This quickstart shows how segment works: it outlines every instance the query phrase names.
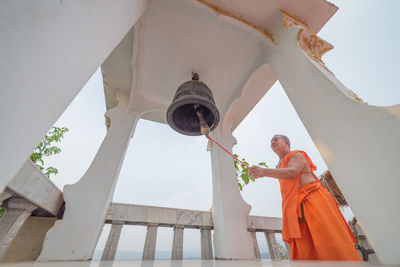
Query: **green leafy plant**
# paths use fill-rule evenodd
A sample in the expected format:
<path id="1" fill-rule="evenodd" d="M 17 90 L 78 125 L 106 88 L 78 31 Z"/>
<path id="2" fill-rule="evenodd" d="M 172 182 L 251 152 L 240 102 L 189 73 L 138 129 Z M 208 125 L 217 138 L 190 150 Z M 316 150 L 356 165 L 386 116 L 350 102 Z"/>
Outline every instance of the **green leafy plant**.
<path id="1" fill-rule="evenodd" d="M 247 185 L 250 181 L 250 180 L 254 182 L 255 180 L 254 178 L 249 175 L 249 170 L 237 160 L 235 158 L 234 160 L 234 166 L 236 170 L 237 182 L 238 186 L 241 191 L 243 191 L 244 186 Z M 263 162 L 259 163 L 258 163 L 257 167 L 264 167 L 268 168 L 268 166 Z M 248 166 L 249 166 L 249 164 L 243 157 L 241 161 Z M 239 158 L 239 155 L 235 154 L 233 155 L 238 158 Z M 254 164 L 252 167 L 255 166 Z"/>
<path id="2" fill-rule="evenodd" d="M 0 207 L 0 219 L 4 214 L 4 208 L 2 207 Z"/>
<path id="3" fill-rule="evenodd" d="M 31 155 L 30 158 L 43 173 L 48 177 L 52 174 L 56 175 L 59 170 L 53 167 L 49 167 L 45 169 L 43 157 L 48 156 L 59 154 L 62 149 L 52 144 L 61 142 L 62 138 L 64 137 L 64 133 L 68 132 L 70 130 L 65 127 L 60 128 L 58 127 L 52 127 L 52 128 L 41 141 Z"/>

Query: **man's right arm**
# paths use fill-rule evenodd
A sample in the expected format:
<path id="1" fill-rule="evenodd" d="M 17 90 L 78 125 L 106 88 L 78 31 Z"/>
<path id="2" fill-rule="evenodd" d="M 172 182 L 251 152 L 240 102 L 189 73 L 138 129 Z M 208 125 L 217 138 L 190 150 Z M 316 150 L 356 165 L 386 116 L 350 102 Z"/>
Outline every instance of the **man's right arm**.
<path id="1" fill-rule="evenodd" d="M 254 178 L 269 177 L 279 179 L 294 179 L 303 169 L 306 163 L 306 160 L 304 156 L 299 152 L 294 154 L 291 158 L 287 167 L 286 168 L 282 168 L 274 169 L 270 168 L 250 167 L 250 175 Z"/>

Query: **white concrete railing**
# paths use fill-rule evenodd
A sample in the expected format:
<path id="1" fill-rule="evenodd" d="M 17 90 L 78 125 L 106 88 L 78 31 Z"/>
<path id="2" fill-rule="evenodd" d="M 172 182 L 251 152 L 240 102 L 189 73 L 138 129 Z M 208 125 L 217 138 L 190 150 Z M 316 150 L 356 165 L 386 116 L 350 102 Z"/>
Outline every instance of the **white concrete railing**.
<path id="1" fill-rule="evenodd" d="M 113 260 L 115 255 L 123 225 L 142 225 L 147 226 L 147 230 L 142 259 L 145 260 L 154 260 L 157 234 L 158 227 L 169 227 L 174 228 L 174 233 L 171 259 L 176 260 L 182 259 L 183 251 L 183 232 L 185 228 L 200 229 L 201 233 L 201 259 L 213 259 L 211 236 L 211 231 L 213 227 L 211 212 L 203 211 L 181 209 L 136 205 L 131 204 L 111 203 L 105 222 L 112 225 L 101 260 Z M 281 260 L 281 256 L 279 252 L 279 248 L 275 238 L 275 233 L 282 233 L 282 218 L 254 216 L 248 216 L 248 229 L 251 233 L 253 239 L 256 258 L 261 259 L 255 232 L 264 232 L 266 237 L 270 254 L 272 260 Z"/>

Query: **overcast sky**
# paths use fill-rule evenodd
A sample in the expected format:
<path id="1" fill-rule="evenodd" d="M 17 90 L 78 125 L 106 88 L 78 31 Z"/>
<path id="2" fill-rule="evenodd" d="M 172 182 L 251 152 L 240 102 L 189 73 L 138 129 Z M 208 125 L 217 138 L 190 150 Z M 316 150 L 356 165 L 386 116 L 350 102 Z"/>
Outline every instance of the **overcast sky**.
<path id="1" fill-rule="evenodd" d="M 207 140 L 203 137 L 190 137 L 181 135 L 173 131 L 169 126 L 140 119 L 137 125 L 136 130 L 128 148 L 117 185 L 113 201 L 127 203 L 202 210 L 209 210 L 212 203 L 211 163 L 209 154 L 206 150 Z M 399 82 L 400 73 L 399 62 L 400 33 L 397 19 L 400 8 L 400 1 L 355 0 L 333 1 L 340 8 L 318 35 L 336 47 L 327 53 L 323 58 L 329 68 L 344 85 L 358 94 L 363 100 L 372 105 L 391 105 L 400 103 Z M 68 127 L 70 131 L 65 137 L 61 145 L 62 154 L 47 160 L 48 165 L 57 167 L 60 173 L 52 179 L 60 189 L 66 184 L 72 184 L 79 180 L 89 166 L 106 133 L 104 121 L 105 105 L 101 73 L 97 71 L 64 113 L 54 125 L 61 127 Z M 323 173 L 327 168 L 311 139 L 279 83 L 276 83 L 233 133 L 239 143 L 232 149 L 253 164 L 263 161 L 272 166 L 276 166 L 277 158 L 269 148 L 270 139 L 276 132 L 290 136 L 293 149 L 305 150 L 318 167 L 317 175 Z M 261 179 L 247 186 L 242 194 L 244 200 L 252 206 L 251 215 L 281 217 L 281 200 L 278 181 L 272 179 Z M 144 243 L 145 227 L 126 226 L 123 230 L 118 249 L 142 251 Z M 172 228 L 159 229 L 157 244 L 157 250 L 172 250 Z M 196 230 L 185 230 L 184 241 L 184 249 L 200 249 L 200 233 Z M 97 248 L 103 250 L 109 229 L 106 225 Z M 261 247 L 265 247 L 265 241 L 262 236 L 258 236 Z"/>

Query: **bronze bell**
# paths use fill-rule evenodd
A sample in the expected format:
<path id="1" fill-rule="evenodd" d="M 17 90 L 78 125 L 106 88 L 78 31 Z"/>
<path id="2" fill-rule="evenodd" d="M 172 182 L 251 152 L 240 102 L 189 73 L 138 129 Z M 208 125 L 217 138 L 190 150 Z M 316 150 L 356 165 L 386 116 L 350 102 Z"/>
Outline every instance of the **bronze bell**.
<path id="1" fill-rule="evenodd" d="M 176 131 L 185 135 L 195 136 L 204 134 L 204 127 L 200 127 L 200 124 L 202 120 L 202 126 L 206 123 L 210 131 L 214 130 L 217 126 L 220 118 L 218 110 L 213 99 L 213 96 L 211 91 L 205 83 L 199 81 L 199 75 L 196 73 L 192 73 L 192 80 L 186 82 L 179 86 L 172 102 L 167 111 L 167 123 Z"/>

